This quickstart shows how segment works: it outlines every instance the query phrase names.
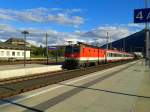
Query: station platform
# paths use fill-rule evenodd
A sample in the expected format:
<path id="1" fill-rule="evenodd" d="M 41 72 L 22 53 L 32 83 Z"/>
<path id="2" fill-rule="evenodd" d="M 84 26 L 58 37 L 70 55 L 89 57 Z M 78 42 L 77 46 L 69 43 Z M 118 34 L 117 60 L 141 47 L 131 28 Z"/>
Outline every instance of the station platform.
<path id="1" fill-rule="evenodd" d="M 149 112 L 150 110 L 150 71 L 149 67 L 145 66 L 144 61 L 140 60 L 141 61 L 137 61 L 122 65 L 105 70 L 93 73 L 83 76 L 65 81 L 52 85 L 51 85 L 38 89 L 5 99 L 6 100 L 0 100 L 0 111 L 4 112 L 8 112 L 12 110 L 15 112 L 28 112 L 32 111 L 41 112 Z"/>
<path id="2" fill-rule="evenodd" d="M 41 73 L 51 72 L 58 71 L 62 70 L 61 65 L 50 65 L 34 64 L 26 64 L 25 68 L 23 64 L 17 64 L 15 65 L 6 65 L 0 66 L 0 80 L 2 80 L 10 78 L 25 76 L 34 74 Z"/>

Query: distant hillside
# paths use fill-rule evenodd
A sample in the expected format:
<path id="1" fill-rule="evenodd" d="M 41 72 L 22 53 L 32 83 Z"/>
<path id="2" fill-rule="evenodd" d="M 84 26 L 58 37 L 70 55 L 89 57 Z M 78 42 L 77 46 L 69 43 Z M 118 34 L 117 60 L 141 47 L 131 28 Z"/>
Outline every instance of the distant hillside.
<path id="1" fill-rule="evenodd" d="M 123 49 L 127 52 L 141 52 L 145 53 L 145 31 L 144 29 L 140 31 L 126 37 L 118 40 L 111 43 L 112 48 Z M 107 45 L 103 45 L 102 48 L 106 48 Z M 109 42 L 109 46 L 110 48 L 110 44 Z"/>

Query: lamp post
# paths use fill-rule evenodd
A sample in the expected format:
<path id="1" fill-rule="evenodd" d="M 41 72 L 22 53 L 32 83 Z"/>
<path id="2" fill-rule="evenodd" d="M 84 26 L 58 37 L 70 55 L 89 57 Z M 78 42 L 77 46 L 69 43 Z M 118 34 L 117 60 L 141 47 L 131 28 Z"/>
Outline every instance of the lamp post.
<path id="1" fill-rule="evenodd" d="M 29 35 L 29 32 L 27 31 L 23 31 L 21 32 L 24 36 L 24 68 L 26 65 L 26 37 L 28 33 Z"/>
<path id="2" fill-rule="evenodd" d="M 48 65 L 49 58 L 48 60 L 49 56 L 48 55 L 48 34 L 47 31 L 45 37 L 46 35 L 46 52 L 47 64 Z"/>

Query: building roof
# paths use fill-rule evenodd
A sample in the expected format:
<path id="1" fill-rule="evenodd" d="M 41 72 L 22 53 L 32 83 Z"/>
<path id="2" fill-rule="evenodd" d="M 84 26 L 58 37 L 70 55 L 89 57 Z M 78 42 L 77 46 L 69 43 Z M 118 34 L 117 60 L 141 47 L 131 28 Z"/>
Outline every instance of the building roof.
<path id="1" fill-rule="evenodd" d="M 4 42 L 10 44 L 25 45 L 23 44 L 25 44 L 25 40 L 21 38 L 10 38 L 6 41 Z M 27 41 L 26 44 L 26 45 L 30 45 Z"/>
<path id="2" fill-rule="evenodd" d="M 9 38 L 6 42 L 6 43 L 11 42 L 9 43 L 14 42 L 23 42 L 25 41 L 21 38 Z"/>
<path id="3" fill-rule="evenodd" d="M 24 45 L 16 45 L 4 43 L 0 43 L 0 49 L 6 49 L 19 50 L 24 50 Z M 26 50 L 30 50 L 30 48 L 26 46 Z"/>

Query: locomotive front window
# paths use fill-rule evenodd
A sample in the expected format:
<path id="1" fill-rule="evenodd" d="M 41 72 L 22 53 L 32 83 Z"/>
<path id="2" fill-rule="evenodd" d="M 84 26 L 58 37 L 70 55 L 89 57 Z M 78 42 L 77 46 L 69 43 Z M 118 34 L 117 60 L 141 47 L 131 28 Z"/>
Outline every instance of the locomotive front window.
<path id="1" fill-rule="evenodd" d="M 79 47 L 74 47 L 73 50 L 74 53 L 79 53 L 80 51 Z"/>
<path id="2" fill-rule="evenodd" d="M 76 46 L 67 46 L 65 50 L 65 53 L 79 53 L 80 51 L 80 47 Z"/>
<path id="3" fill-rule="evenodd" d="M 67 46 L 65 50 L 65 53 L 72 53 L 73 51 L 72 52 L 73 47 L 71 46 Z"/>

